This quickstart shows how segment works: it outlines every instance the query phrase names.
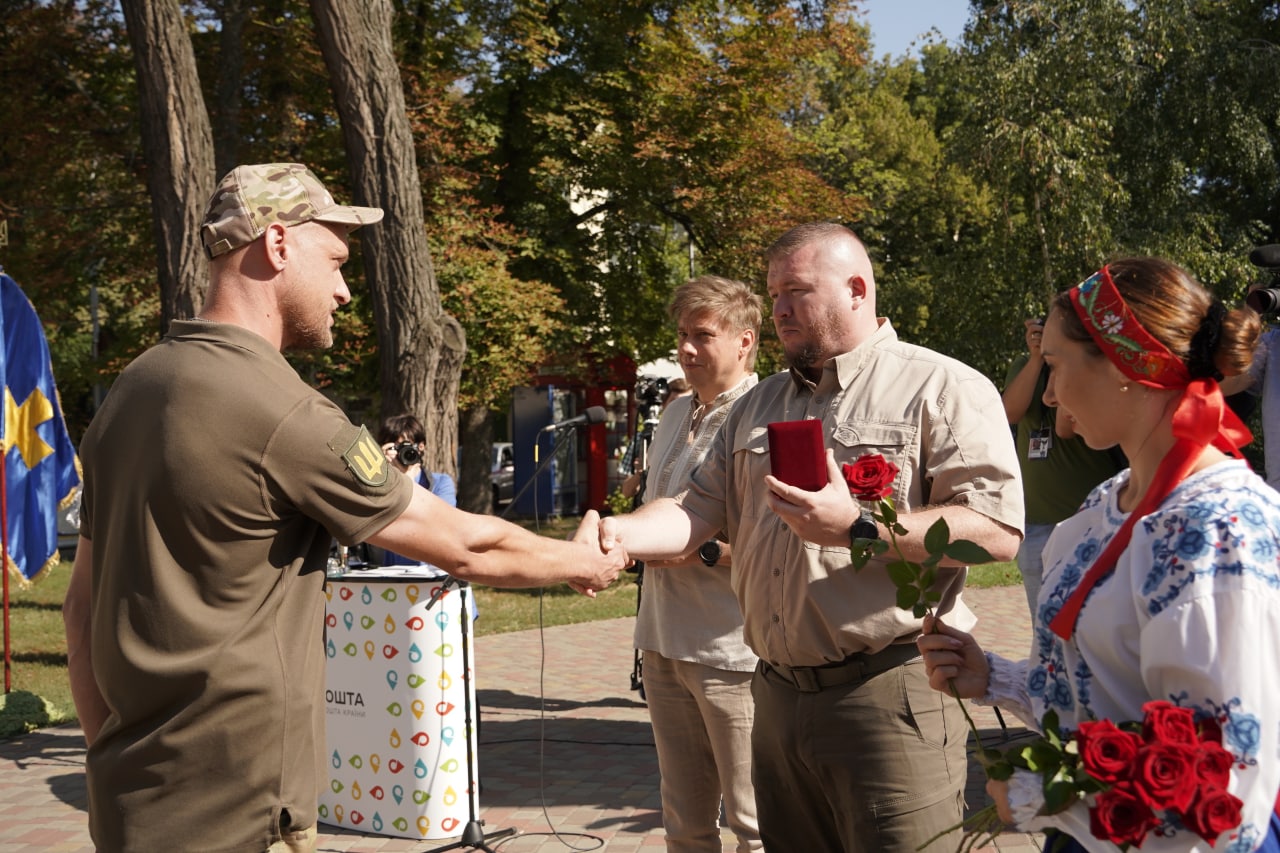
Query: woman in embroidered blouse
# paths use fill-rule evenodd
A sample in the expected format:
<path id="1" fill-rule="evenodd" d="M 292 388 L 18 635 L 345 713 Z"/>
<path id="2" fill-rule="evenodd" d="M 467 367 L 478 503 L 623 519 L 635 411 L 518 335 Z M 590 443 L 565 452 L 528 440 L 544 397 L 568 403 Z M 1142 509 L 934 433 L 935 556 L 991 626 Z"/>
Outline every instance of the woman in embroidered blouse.
<path id="1" fill-rule="evenodd" d="M 1217 380 L 1247 371 L 1260 330 L 1256 315 L 1242 309 L 1228 311 L 1181 268 L 1156 258 L 1118 260 L 1056 299 L 1044 331 L 1043 354 L 1051 370 L 1044 401 L 1069 418 L 1090 446 L 1100 450 L 1119 444 L 1132 466 L 1095 488 L 1076 515 L 1058 524 L 1044 550 L 1046 573 L 1037 605 L 1030 658 L 1016 663 L 983 652 L 971 636 L 941 624 L 919 641 L 934 688 L 1007 708 L 1036 730 L 1046 710 L 1054 710 L 1067 730 L 1087 720 L 1140 721 L 1144 703 L 1158 699 L 1192 708 L 1198 720 L 1214 719 L 1222 729 L 1224 746 L 1234 757 L 1229 790 L 1243 801 L 1241 825 L 1219 836 L 1214 851 L 1280 850 L 1274 809 L 1280 778 L 1280 699 L 1275 688 L 1275 653 L 1280 644 L 1280 496 L 1238 458 L 1237 448 L 1252 438 L 1223 402 Z M 1053 830 L 1069 837 L 1063 850 L 1114 851 L 1117 846 L 1092 836 L 1087 802 L 1076 802 L 1060 814 L 1039 815 L 1044 800 L 1039 775 L 1020 770 L 1008 781 L 987 783 L 1003 819 L 1025 830 Z M 1146 836 L 1143 852 L 1209 850 L 1209 844 L 1162 812 L 1160 825 Z"/>

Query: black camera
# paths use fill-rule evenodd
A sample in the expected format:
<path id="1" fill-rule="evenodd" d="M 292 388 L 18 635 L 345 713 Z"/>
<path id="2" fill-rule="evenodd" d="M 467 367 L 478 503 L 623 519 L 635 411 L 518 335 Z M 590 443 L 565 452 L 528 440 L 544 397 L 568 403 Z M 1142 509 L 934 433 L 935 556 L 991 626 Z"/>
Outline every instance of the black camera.
<path id="1" fill-rule="evenodd" d="M 665 377 L 646 375 L 641 377 L 637 380 L 636 391 L 636 398 L 639 403 L 648 406 L 660 406 L 666 399 L 670 392 L 668 381 Z"/>
<path id="2" fill-rule="evenodd" d="M 406 441 L 396 444 L 394 449 L 398 463 L 405 468 L 421 463 L 423 458 L 422 453 L 415 443 Z"/>
<path id="3" fill-rule="evenodd" d="M 1246 305 L 1259 314 L 1280 313 L 1280 244 L 1271 244 L 1255 248 L 1250 254 L 1249 259 L 1253 265 L 1270 274 L 1270 281 L 1252 289 L 1247 293 L 1245 299 Z"/>

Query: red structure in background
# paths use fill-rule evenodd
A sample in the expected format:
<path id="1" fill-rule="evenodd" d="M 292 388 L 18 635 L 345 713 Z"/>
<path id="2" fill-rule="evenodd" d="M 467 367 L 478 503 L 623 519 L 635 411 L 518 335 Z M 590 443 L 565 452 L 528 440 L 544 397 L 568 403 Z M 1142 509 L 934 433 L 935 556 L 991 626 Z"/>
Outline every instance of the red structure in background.
<path id="1" fill-rule="evenodd" d="M 588 354 L 579 365 L 545 365 L 531 384 L 540 387 L 552 386 L 572 393 L 576 401 L 575 413 L 579 413 L 592 406 L 602 406 L 607 412 L 606 423 L 581 428 L 578 459 L 580 467 L 586 474 L 578 478 L 583 487 L 580 491 L 579 513 L 591 509 L 602 510 L 606 505 L 606 498 L 626 474 L 619 474 L 610 463 L 621 455 L 620 449 L 632 440 L 635 415 L 634 390 L 637 379 L 637 365 L 633 359 L 625 355 L 619 355 L 607 360 L 600 360 Z"/>

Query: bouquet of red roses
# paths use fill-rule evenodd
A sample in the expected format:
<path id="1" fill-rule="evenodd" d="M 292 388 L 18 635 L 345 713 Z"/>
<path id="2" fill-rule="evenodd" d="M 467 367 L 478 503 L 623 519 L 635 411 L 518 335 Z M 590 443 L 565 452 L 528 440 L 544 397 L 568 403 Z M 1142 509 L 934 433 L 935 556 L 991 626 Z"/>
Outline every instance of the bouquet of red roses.
<path id="1" fill-rule="evenodd" d="M 1041 775 L 1047 815 L 1063 811 L 1078 799 L 1090 797 L 1091 834 L 1124 848 L 1140 846 L 1149 833 L 1166 824 L 1181 826 L 1213 844 L 1222 832 L 1240 826 L 1242 801 L 1226 790 L 1233 758 L 1221 745 L 1221 731 L 1214 721 L 1195 722 L 1192 710 L 1159 700 L 1145 704 L 1143 721 L 1117 724 L 1105 720 L 1085 722 L 1065 738 L 1060 733 L 1056 712 L 1046 712 L 1040 738 L 1002 752 L 983 747 L 966 709 L 965 714 L 978 746 L 976 757 L 991 779 L 1008 780 L 1018 768 Z M 874 507 L 871 515 L 888 529 L 891 541 L 856 539 L 850 543 L 855 570 L 893 547 L 898 555 L 885 566 L 898 592 L 897 605 L 921 618 L 939 601 L 934 587 L 937 565 L 943 557 L 970 564 L 989 562 L 992 558 L 983 548 L 966 540 L 950 541 L 946 522 L 939 518 L 925 534 L 926 558 L 918 563 L 906 560 L 896 538 L 907 534 L 889 497 L 898 468 L 876 453 L 844 465 L 842 472 L 853 497 Z M 993 805 L 969 817 L 959 850 L 969 850 L 997 836 L 1003 827 Z"/>
<path id="2" fill-rule="evenodd" d="M 1057 715 L 1051 711 L 1045 714 L 1042 738 L 1004 752 L 1001 759 L 987 764 L 990 778 L 1008 779 L 1017 768 L 1032 771 L 1042 776 L 1046 815 L 1063 811 L 1077 799 L 1090 797 L 1090 830 L 1094 837 L 1115 843 L 1123 850 L 1141 846 L 1149 833 L 1166 823 L 1183 827 L 1212 844 L 1224 832 L 1240 825 L 1242 801 L 1226 790 L 1234 758 L 1221 744 L 1221 730 L 1214 721 L 1196 722 L 1192 709 L 1156 700 L 1143 705 L 1143 720 L 1116 724 L 1108 720 L 1081 722 L 1076 730 L 1064 738 L 1059 734 Z"/>

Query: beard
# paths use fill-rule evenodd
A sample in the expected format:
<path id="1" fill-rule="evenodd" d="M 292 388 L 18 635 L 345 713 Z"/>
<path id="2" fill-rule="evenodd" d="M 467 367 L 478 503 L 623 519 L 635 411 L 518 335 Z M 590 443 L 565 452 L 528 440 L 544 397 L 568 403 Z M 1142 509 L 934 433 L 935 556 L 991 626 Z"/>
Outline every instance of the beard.
<path id="1" fill-rule="evenodd" d="M 333 344 L 333 337 L 329 322 L 330 314 L 328 310 L 323 310 L 299 300 L 287 299 L 281 305 L 282 322 L 285 335 L 284 349 L 294 351 L 307 351 L 329 349 Z"/>
<path id="2" fill-rule="evenodd" d="M 836 343 L 840 326 L 838 317 L 832 312 L 817 317 L 806 331 L 805 340 L 789 347 L 784 346 L 784 357 L 789 366 L 804 374 L 809 374 L 819 370 L 826 361 L 838 354 Z"/>

